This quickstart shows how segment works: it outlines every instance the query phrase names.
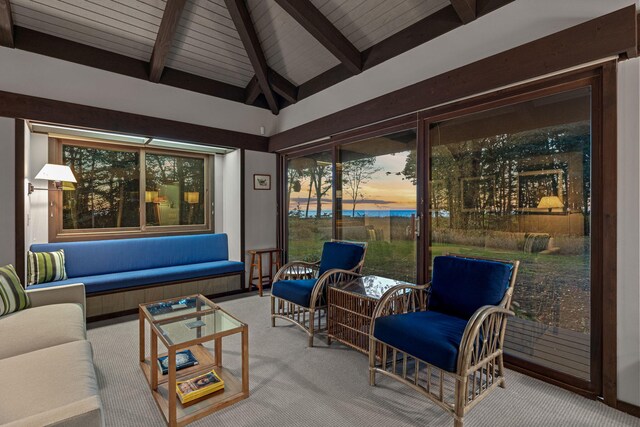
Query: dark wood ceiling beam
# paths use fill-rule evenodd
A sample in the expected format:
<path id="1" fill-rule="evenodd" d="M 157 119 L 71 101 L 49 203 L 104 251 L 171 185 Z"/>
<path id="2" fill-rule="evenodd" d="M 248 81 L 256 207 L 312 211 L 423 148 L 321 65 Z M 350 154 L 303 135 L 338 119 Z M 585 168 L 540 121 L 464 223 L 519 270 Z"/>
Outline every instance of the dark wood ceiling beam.
<path id="1" fill-rule="evenodd" d="M 101 49 L 42 33 L 15 25 L 14 30 L 15 47 L 19 49 L 123 75 L 148 81 L 148 63 L 140 60 Z M 165 67 L 159 83 L 166 85 L 242 103 L 246 100 L 243 88 L 199 76 L 171 68 Z"/>
<path id="2" fill-rule="evenodd" d="M 258 81 L 256 76 L 254 76 L 247 85 L 245 89 L 245 104 L 251 105 L 254 103 L 261 93 L 261 89 Z"/>
<path id="3" fill-rule="evenodd" d="M 362 57 L 359 51 L 309 0 L 276 0 L 277 3 L 340 61 L 352 74 L 359 74 L 362 70 Z"/>
<path id="4" fill-rule="evenodd" d="M 637 22 L 635 4 L 630 6 L 539 39 L 480 60 L 342 110 L 279 133 L 270 137 L 269 150 L 277 152 L 306 142 L 315 140 L 369 124 L 439 105 L 556 72 L 611 56 L 623 56 L 637 45 Z"/>
<path id="5" fill-rule="evenodd" d="M 452 5 L 463 24 L 466 24 L 476 19 L 476 0 L 450 0 L 451 4 Z"/>
<path id="6" fill-rule="evenodd" d="M 273 89 L 276 93 L 284 98 L 288 103 L 292 104 L 297 102 L 298 92 L 298 87 L 296 86 L 287 79 L 275 71 L 269 68 L 268 73 L 269 81 Z"/>
<path id="7" fill-rule="evenodd" d="M 11 8 L 10 4 L 10 0 L 0 0 L 0 46 L 8 47 L 13 48 L 14 46 L 13 25 Z"/>
<path id="8" fill-rule="evenodd" d="M 153 82 L 159 82 L 169 53 L 172 45 L 176 30 L 187 0 L 167 0 L 161 22 L 156 38 L 149 66 L 150 67 L 149 80 Z"/>
<path id="9" fill-rule="evenodd" d="M 450 5 L 428 16 L 393 35 L 362 52 L 363 64 L 364 71 L 440 36 L 461 26 L 461 21 L 452 5 Z M 352 76 L 342 63 L 300 85 L 298 93 L 298 101 L 311 96 Z M 483 16 L 514 1 L 515 0 L 477 0 L 478 17 Z"/>
<path id="10" fill-rule="evenodd" d="M 279 114 L 279 108 L 277 100 L 269 84 L 268 71 L 267 63 L 245 2 L 244 0 L 225 0 L 225 3 L 238 33 L 252 65 L 259 84 L 271 110 L 275 114 Z"/>

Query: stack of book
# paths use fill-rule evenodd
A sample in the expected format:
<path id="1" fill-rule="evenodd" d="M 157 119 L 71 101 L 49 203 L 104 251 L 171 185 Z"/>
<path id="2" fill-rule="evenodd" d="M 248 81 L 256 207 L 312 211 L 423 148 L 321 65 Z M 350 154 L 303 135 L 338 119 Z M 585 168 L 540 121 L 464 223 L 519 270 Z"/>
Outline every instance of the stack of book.
<path id="1" fill-rule="evenodd" d="M 176 352 L 176 371 L 196 365 L 198 365 L 198 361 L 190 350 L 185 350 Z M 163 356 L 158 358 L 158 365 L 163 375 L 167 375 L 169 365 L 168 356 Z"/>
<path id="2" fill-rule="evenodd" d="M 177 394 L 182 404 L 187 403 L 222 389 L 224 389 L 224 381 L 218 376 L 214 370 L 208 372 L 187 380 L 177 382 L 176 387 Z"/>

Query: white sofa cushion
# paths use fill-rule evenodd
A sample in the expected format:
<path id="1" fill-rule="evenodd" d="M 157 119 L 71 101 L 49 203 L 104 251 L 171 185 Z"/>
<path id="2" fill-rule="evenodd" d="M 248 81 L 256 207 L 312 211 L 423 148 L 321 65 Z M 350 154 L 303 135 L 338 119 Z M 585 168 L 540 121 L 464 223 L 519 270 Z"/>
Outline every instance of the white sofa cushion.
<path id="1" fill-rule="evenodd" d="M 103 424 L 96 376 L 92 360 L 92 350 L 89 341 L 76 341 L 0 360 L 0 425 L 11 423 L 16 426 L 41 425 L 66 425 L 65 419 L 73 425 L 96 426 Z M 74 420 L 82 424 L 73 423 Z"/>
<path id="2" fill-rule="evenodd" d="M 0 342 L 8 345 L 0 345 L 0 359 L 8 358 L 25 353 L 75 341 L 86 340 L 86 335 L 83 309 L 79 304 L 67 303 L 28 308 L 5 316 L 0 318 Z"/>

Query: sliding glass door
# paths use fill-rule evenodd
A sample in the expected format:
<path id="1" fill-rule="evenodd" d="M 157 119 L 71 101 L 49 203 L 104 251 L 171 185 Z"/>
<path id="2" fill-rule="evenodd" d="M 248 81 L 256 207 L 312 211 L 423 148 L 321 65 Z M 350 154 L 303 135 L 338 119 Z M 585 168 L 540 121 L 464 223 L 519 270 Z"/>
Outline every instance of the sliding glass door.
<path id="1" fill-rule="evenodd" d="M 368 242 L 367 258 L 363 273 L 377 275 L 415 283 L 417 270 L 416 239 L 418 225 L 416 208 L 417 200 L 416 183 L 416 131 L 411 129 L 338 146 L 337 157 L 336 227 L 336 237 L 342 239 Z"/>
<path id="2" fill-rule="evenodd" d="M 429 184 L 426 189 L 429 206 L 429 248 L 431 257 L 447 253 L 520 260 L 521 265 L 515 289 L 513 308 L 517 317 L 509 319 L 505 348 L 513 364 L 586 383 L 599 382 L 599 367 L 594 356 L 600 350 L 593 346 L 594 319 L 592 295 L 599 283 L 592 281 L 592 132 L 592 88 L 586 86 L 498 107 L 427 121 L 428 173 Z"/>

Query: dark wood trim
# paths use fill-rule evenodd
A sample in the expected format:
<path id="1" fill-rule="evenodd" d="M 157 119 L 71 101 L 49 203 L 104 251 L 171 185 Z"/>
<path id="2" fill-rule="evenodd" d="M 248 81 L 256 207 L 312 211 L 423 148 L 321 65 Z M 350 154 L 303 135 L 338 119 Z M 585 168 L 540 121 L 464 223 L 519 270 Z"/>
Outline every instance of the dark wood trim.
<path id="1" fill-rule="evenodd" d="M 211 145 L 235 148 L 243 148 L 256 151 L 267 151 L 267 144 L 268 138 L 256 135 L 159 118 L 54 100 L 7 92 L 0 91 L 0 116 L 47 122 L 142 136 L 184 141 L 210 146 Z"/>
<path id="2" fill-rule="evenodd" d="M 362 53 L 363 61 L 363 70 L 369 69 L 398 55 L 438 37 L 461 26 L 462 24 L 452 5 L 448 6 L 426 17 L 371 47 Z M 344 65 L 341 64 L 300 85 L 298 100 L 306 98 L 327 88 L 347 79 L 353 75 Z M 515 0 L 478 0 L 477 9 L 479 18 Z"/>
<path id="3" fill-rule="evenodd" d="M 288 248 L 288 241 L 287 237 L 288 225 L 288 192 L 287 165 L 287 158 L 283 155 L 277 154 L 278 180 L 278 188 L 279 194 L 277 204 L 278 202 L 278 224 L 277 247 L 283 249 L 283 263 L 287 262 L 288 258 L 287 252 Z"/>
<path id="4" fill-rule="evenodd" d="M 617 188 L 617 62 L 610 62 L 603 65 L 602 72 L 602 134 L 601 138 L 602 162 L 601 206 L 602 212 L 602 239 L 599 243 L 602 247 L 602 279 L 603 283 L 602 294 L 602 337 L 601 346 L 603 350 L 602 359 L 602 382 L 604 402 L 608 405 L 615 407 L 617 400 L 617 334 L 612 332 L 617 330 L 617 192 L 612 190 Z"/>
<path id="5" fill-rule="evenodd" d="M 245 240 L 246 236 L 246 213 L 245 209 L 246 203 L 245 199 L 246 195 L 246 180 L 245 176 L 246 166 L 246 159 L 245 161 L 246 154 L 244 149 L 240 149 L 240 221 L 241 225 L 240 236 L 240 257 L 242 262 L 245 263 L 245 270 L 243 270 L 242 281 L 241 285 L 243 289 L 247 286 L 244 275 L 246 271 L 246 244 Z"/>
<path id="6" fill-rule="evenodd" d="M 18 49 L 75 63 L 147 81 L 149 77 L 148 70 L 149 65 L 147 62 L 76 42 L 71 41 L 15 25 L 14 29 L 15 47 Z M 245 97 L 243 88 L 202 77 L 167 67 L 165 67 L 159 82 L 162 84 L 237 102 L 244 102 Z"/>
<path id="7" fill-rule="evenodd" d="M 630 403 L 619 400 L 617 400 L 616 405 L 615 407 L 619 410 L 626 413 L 636 417 L 640 417 L 640 406 L 635 405 Z"/>
<path id="8" fill-rule="evenodd" d="M 167 0 L 164 10 L 160 26 L 156 38 L 149 65 L 149 80 L 153 82 L 159 82 L 165 65 L 166 60 L 169 54 L 178 24 L 187 0 Z"/>
<path id="9" fill-rule="evenodd" d="M 476 0 L 450 0 L 453 7 L 462 22 L 466 24 L 476 19 Z"/>
<path id="10" fill-rule="evenodd" d="M 25 186 L 25 124 L 24 120 L 16 119 L 15 124 L 15 185 L 15 263 L 16 272 L 22 283 L 26 283 L 25 278 L 25 260 L 26 256 L 25 245 L 25 198 L 27 197 Z"/>
<path id="11" fill-rule="evenodd" d="M 12 13 L 11 9 L 10 0 L 0 0 L 0 46 L 12 48 L 14 47 L 13 24 L 12 17 Z"/>
<path id="12" fill-rule="evenodd" d="M 277 100 L 269 84 L 267 61 L 261 47 L 260 42 L 253 24 L 246 4 L 244 0 L 225 0 L 225 4 L 237 30 L 246 52 L 253 67 L 257 79 L 269 106 L 273 114 L 278 114 L 279 108 Z"/>
<path id="13" fill-rule="evenodd" d="M 334 145 L 360 141 L 378 136 L 382 136 L 410 128 L 416 128 L 418 119 L 416 113 L 411 113 L 406 115 L 367 126 L 353 130 L 333 135 L 329 138 Z"/>
<path id="14" fill-rule="evenodd" d="M 359 74 L 362 70 L 362 57 L 360 51 L 331 23 L 327 17 L 323 14 L 308 0 L 276 0 L 276 2 L 308 32 L 338 59 L 339 59 L 346 69 L 353 74 Z"/>
<path id="15" fill-rule="evenodd" d="M 268 78 L 271 85 L 273 89 L 278 95 L 282 96 L 285 100 L 291 104 L 297 103 L 298 87 L 296 86 L 284 77 L 270 68 L 268 70 Z"/>
<path id="16" fill-rule="evenodd" d="M 251 105 L 255 102 L 261 93 L 261 89 L 258 81 L 255 75 L 249 82 L 245 88 L 245 104 Z"/>
<path id="17" fill-rule="evenodd" d="M 631 48 L 636 49 L 636 7 L 632 5 L 622 9 L 523 45 L 489 57 L 398 90 L 274 135 L 270 138 L 269 151 L 276 151 L 368 124 L 420 110 L 527 80 L 607 57 L 625 54 Z M 299 98 L 303 98 L 301 86 Z"/>

